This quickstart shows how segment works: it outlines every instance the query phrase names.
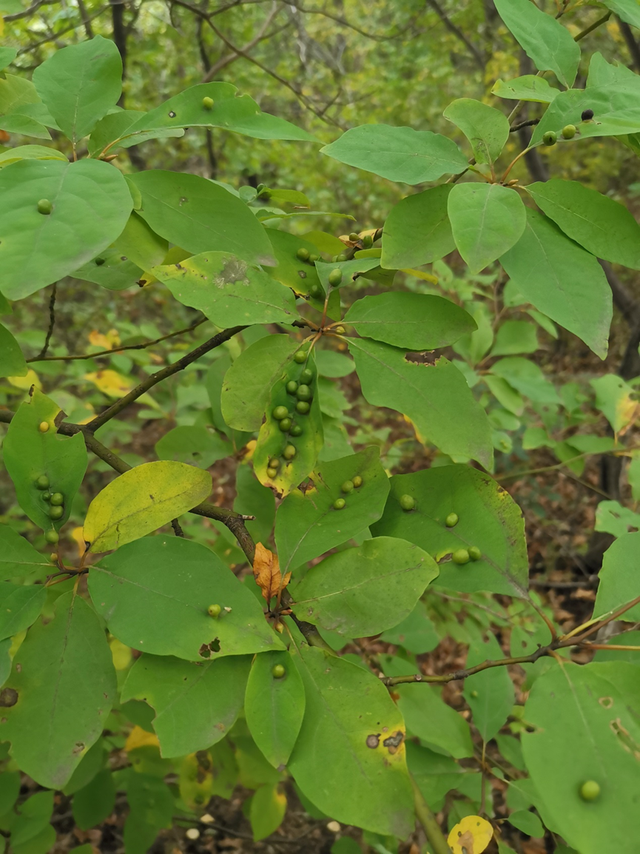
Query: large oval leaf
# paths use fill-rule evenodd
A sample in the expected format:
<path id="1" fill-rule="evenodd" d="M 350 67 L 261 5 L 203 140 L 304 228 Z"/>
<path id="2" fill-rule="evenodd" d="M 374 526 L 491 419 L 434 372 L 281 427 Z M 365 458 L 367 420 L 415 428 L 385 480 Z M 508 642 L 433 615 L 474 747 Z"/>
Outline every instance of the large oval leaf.
<path id="1" fill-rule="evenodd" d="M 1 290 L 9 299 L 20 299 L 73 272 L 109 246 L 123 230 L 132 208 L 132 199 L 124 177 L 112 164 L 86 159 L 71 163 L 54 160 L 20 160 L 0 170 L 0 194 L 3 203 L 0 212 L 0 266 L 2 270 Z M 49 215 L 39 213 L 37 206 L 40 199 L 51 202 L 51 211 Z"/>
<path id="2" fill-rule="evenodd" d="M 84 524 L 83 535 L 88 547 L 94 552 L 103 552 L 116 548 L 146 535 L 191 509 L 208 497 L 212 488 L 211 475 L 207 472 L 181 462 L 167 460 L 142 464 L 119 476 L 100 492 L 90 504 Z"/>
<path id="3" fill-rule="evenodd" d="M 635 599 L 640 593 L 640 586 L 638 579 L 640 564 L 640 532 L 625 533 L 617 539 L 604 554 L 599 586 L 594 607 L 594 616 L 602 616 L 621 607 Z M 640 604 L 628 611 L 620 619 L 640 621 Z"/>
<path id="4" fill-rule="evenodd" d="M 509 121 L 503 113 L 493 107 L 476 100 L 468 98 L 462 98 L 453 101 L 445 110 L 443 115 L 457 126 L 465 135 L 471 144 L 477 163 L 493 163 L 500 155 L 509 137 L 510 130 Z"/>
<path id="5" fill-rule="evenodd" d="M 452 185 L 444 184 L 404 198 L 392 208 L 384 224 L 381 263 L 382 267 L 389 269 L 399 269 L 420 266 L 440 259 L 454 250 L 455 246 L 447 209 L 447 202 Z"/>

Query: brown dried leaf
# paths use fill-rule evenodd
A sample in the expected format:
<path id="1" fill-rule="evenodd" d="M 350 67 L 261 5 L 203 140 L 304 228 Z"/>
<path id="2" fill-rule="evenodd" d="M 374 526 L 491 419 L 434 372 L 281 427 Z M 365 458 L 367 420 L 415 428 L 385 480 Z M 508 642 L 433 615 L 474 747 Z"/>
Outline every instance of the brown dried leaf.
<path id="1" fill-rule="evenodd" d="M 272 552 L 260 543 L 257 543 L 256 548 L 253 566 L 253 571 L 256 582 L 261 589 L 263 597 L 269 605 L 272 598 L 280 593 L 287 585 L 291 577 L 290 572 L 283 577 L 280 571 L 278 556 Z"/>

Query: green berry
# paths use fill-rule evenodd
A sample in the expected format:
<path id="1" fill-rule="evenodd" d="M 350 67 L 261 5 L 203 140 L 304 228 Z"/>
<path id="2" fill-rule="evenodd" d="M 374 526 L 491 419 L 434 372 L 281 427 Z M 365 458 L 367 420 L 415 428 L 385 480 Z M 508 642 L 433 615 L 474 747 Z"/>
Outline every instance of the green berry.
<path id="1" fill-rule="evenodd" d="M 337 326 L 336 326 L 334 330 L 336 334 L 340 334 L 341 335 L 345 333 L 345 327 L 341 325 Z"/>
<path id="2" fill-rule="evenodd" d="M 478 698 L 479 694 L 477 690 L 472 690 L 470 693 L 470 697 L 474 699 Z"/>
<path id="3" fill-rule="evenodd" d="M 322 293 L 322 289 L 317 284 L 313 284 L 315 285 L 312 285 L 309 291 L 309 295 L 313 297 L 320 297 Z"/>
<path id="4" fill-rule="evenodd" d="M 336 260 L 340 262 L 342 262 L 348 260 L 347 254 L 343 252 L 336 256 Z"/>
<path id="5" fill-rule="evenodd" d="M 203 108 L 207 110 L 211 110 L 213 108 L 214 104 L 214 100 L 208 96 L 203 98 L 202 103 Z"/>
<path id="6" fill-rule="evenodd" d="M 208 607 L 207 612 L 211 617 L 216 618 L 219 616 L 222 611 L 222 607 L 218 604 L 212 604 Z"/>
<path id="7" fill-rule="evenodd" d="M 306 401 L 298 401 L 295 408 L 298 413 L 304 415 L 308 413 L 310 409 L 310 404 Z"/>
<path id="8" fill-rule="evenodd" d="M 320 260 L 320 256 L 316 254 L 311 254 L 309 257 L 309 261 L 310 263 L 314 263 Z"/>
<path id="9" fill-rule="evenodd" d="M 312 369 L 306 368 L 301 372 L 300 379 L 301 384 L 309 384 L 313 379 L 314 375 Z"/>
<path id="10" fill-rule="evenodd" d="M 450 513 L 445 520 L 445 525 L 450 528 L 455 526 L 458 523 L 459 519 L 458 515 L 455 513 Z"/>
<path id="11" fill-rule="evenodd" d="M 579 790 L 580 797 L 586 801 L 592 801 L 597 799 L 601 792 L 601 787 L 596 781 L 588 780 L 582 784 Z"/>
<path id="12" fill-rule="evenodd" d="M 302 350 L 298 350 L 294 355 L 294 361 L 299 364 L 301 364 L 305 362 L 307 358 L 306 352 Z"/>
<path id="13" fill-rule="evenodd" d="M 275 664 L 272 669 L 272 674 L 274 678 L 279 679 L 283 678 L 286 673 L 286 668 L 281 664 Z"/>
<path id="14" fill-rule="evenodd" d="M 52 553 L 49 555 L 49 559 L 52 564 L 57 564 L 58 560 L 58 554 L 56 553 Z"/>
<path id="15" fill-rule="evenodd" d="M 288 417 L 281 420 L 279 424 L 280 430 L 284 433 L 288 432 L 291 428 L 292 424 L 291 418 Z"/>
<path id="16" fill-rule="evenodd" d="M 328 277 L 328 281 L 331 286 L 336 287 L 340 285 L 342 281 L 342 269 L 336 268 L 330 272 Z"/>
<path id="17" fill-rule="evenodd" d="M 482 556 L 481 550 L 476 546 L 471 546 L 468 550 L 469 555 L 471 560 L 475 561 L 479 560 Z"/>
<path id="18" fill-rule="evenodd" d="M 291 428 L 290 431 L 290 435 L 294 437 L 297 437 L 303 434 L 303 430 L 302 426 L 298 424 L 294 424 Z"/>
<path id="19" fill-rule="evenodd" d="M 360 240 L 360 237 L 358 233 L 352 232 L 349 236 L 349 240 L 352 242 L 356 242 Z"/>
<path id="20" fill-rule="evenodd" d="M 275 407 L 272 413 L 274 419 L 280 421 L 288 417 L 289 412 L 286 406 L 279 406 Z"/>
<path id="21" fill-rule="evenodd" d="M 301 384 L 296 391 L 296 395 L 299 400 L 308 401 L 312 398 L 312 392 L 309 386 L 305 384 Z"/>
<path id="22" fill-rule="evenodd" d="M 469 562 L 470 558 L 469 550 L 462 548 L 453 552 L 452 557 L 453 562 L 459 565 L 463 565 Z"/>
<path id="23" fill-rule="evenodd" d="M 309 250 L 304 247 L 300 247 L 296 253 L 298 259 L 307 262 L 310 258 L 310 254 Z"/>
<path id="24" fill-rule="evenodd" d="M 278 458 L 274 457 L 269 460 L 269 464 L 268 464 L 270 468 L 278 469 L 279 465 L 280 465 L 280 461 Z"/>
<path id="25" fill-rule="evenodd" d="M 43 434 L 49 431 L 50 427 L 49 423 L 46 421 L 41 421 L 38 428 L 39 432 L 43 433 Z"/>
<path id="26" fill-rule="evenodd" d="M 283 453 L 283 457 L 287 460 L 292 460 L 296 455 L 297 451 L 294 445 L 290 444 L 285 447 Z"/>
<path id="27" fill-rule="evenodd" d="M 272 479 L 276 477 L 278 473 L 277 469 L 276 469 L 272 467 L 268 467 L 266 471 L 267 476 L 271 479 Z"/>
<path id="28" fill-rule="evenodd" d="M 346 505 L 346 501 L 342 498 L 339 498 L 334 501 L 333 506 L 334 509 L 339 510 L 344 509 Z"/>
<path id="29" fill-rule="evenodd" d="M 49 509 L 49 515 L 51 519 L 55 520 L 60 519 L 64 515 L 64 511 L 63 507 L 59 506 L 51 506 Z"/>
<path id="30" fill-rule="evenodd" d="M 56 492 L 51 495 L 50 500 L 52 505 L 56 506 L 60 506 L 64 504 L 64 496 L 61 492 Z"/>
<path id="31" fill-rule="evenodd" d="M 286 384 L 286 391 L 290 394 L 295 395 L 298 387 L 298 383 L 296 381 L 292 380 Z"/>
<path id="32" fill-rule="evenodd" d="M 45 534 L 45 539 L 48 544 L 54 545 L 58 543 L 59 537 L 58 533 L 54 530 L 48 530 Z"/>
<path id="33" fill-rule="evenodd" d="M 400 497 L 399 502 L 403 510 L 408 511 L 413 510 L 415 506 L 415 499 L 411 495 L 405 494 Z"/>
<path id="34" fill-rule="evenodd" d="M 52 203 L 47 199 L 40 199 L 37 204 L 37 209 L 39 213 L 44 215 L 48 215 L 52 213 Z"/>
<path id="35" fill-rule="evenodd" d="M 545 146 L 552 146 L 556 144 L 557 140 L 557 134 L 553 131 L 547 131 L 543 136 L 543 142 Z"/>
<path id="36" fill-rule="evenodd" d="M 567 140 L 572 139 L 576 134 L 577 130 L 575 125 L 570 124 L 565 126 L 562 130 L 562 137 Z"/>
<path id="37" fill-rule="evenodd" d="M 355 488 L 360 488 L 358 487 L 362 486 L 363 480 L 361 476 L 358 475 L 353 477 L 352 481 Z"/>
<path id="38" fill-rule="evenodd" d="M 349 480 L 348 480 L 343 483 L 341 487 L 341 491 L 346 494 L 350 493 L 353 491 L 354 487 L 355 486 L 353 481 Z"/>
<path id="39" fill-rule="evenodd" d="M 363 240 L 363 244 L 365 248 L 371 248 L 373 245 L 373 239 L 372 235 L 368 234 L 364 236 Z"/>
<path id="40" fill-rule="evenodd" d="M 47 475 L 40 475 L 35 482 L 36 487 L 41 490 L 49 489 L 50 484 L 49 479 Z"/>
<path id="41" fill-rule="evenodd" d="M 43 502 L 44 501 L 48 503 L 51 499 L 51 493 L 47 492 L 43 492 L 42 495 Z"/>

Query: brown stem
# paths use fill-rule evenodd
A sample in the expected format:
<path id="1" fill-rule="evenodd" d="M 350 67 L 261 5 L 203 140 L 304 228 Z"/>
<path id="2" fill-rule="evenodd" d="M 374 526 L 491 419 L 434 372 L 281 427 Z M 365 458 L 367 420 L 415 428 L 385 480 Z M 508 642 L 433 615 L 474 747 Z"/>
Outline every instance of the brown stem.
<path id="1" fill-rule="evenodd" d="M 42 359 L 46 356 L 55 325 L 55 309 L 57 290 L 57 283 L 53 283 L 49 304 L 49 323 L 44 344 L 39 356 L 32 361 L 35 361 Z"/>
<path id="2" fill-rule="evenodd" d="M 409 772 L 409 776 L 414 795 L 414 802 L 417 818 L 423 828 L 430 846 L 433 850 L 433 854 L 451 854 L 451 850 L 433 813 L 427 803 L 413 776 Z"/>

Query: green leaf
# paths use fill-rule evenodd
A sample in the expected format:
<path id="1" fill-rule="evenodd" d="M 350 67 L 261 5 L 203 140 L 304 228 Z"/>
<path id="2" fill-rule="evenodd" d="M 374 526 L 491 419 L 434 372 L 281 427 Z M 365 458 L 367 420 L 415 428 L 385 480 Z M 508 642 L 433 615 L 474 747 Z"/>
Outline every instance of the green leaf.
<path id="1" fill-rule="evenodd" d="M 637 756 L 640 743 L 640 724 L 634 711 L 640 706 L 640 694 L 637 668 L 625 662 L 592 663 L 585 665 L 564 662 L 555 664 L 534 683 L 525 708 L 525 719 L 535 730 L 522 734 L 522 745 L 527 768 L 554 830 L 583 854 L 599 854 L 606 849 L 621 854 L 634 854 L 637 849 L 634 806 L 637 794 L 638 762 Z M 600 787 L 600 795 L 594 800 L 583 800 L 578 792 L 586 781 L 595 781 Z"/>
<path id="2" fill-rule="evenodd" d="M 409 770 L 426 800 L 432 810 L 440 810 L 444 804 L 445 796 L 451 789 L 455 789 L 462 780 L 463 770 L 453 758 L 435 752 L 410 740 L 407 745 L 407 759 Z"/>
<path id="3" fill-rule="evenodd" d="M 596 406 L 605 416 L 616 434 L 634 419 L 637 406 L 634 388 L 627 383 L 620 377 L 614 374 L 608 374 L 589 381 L 596 394 Z"/>
<path id="4" fill-rule="evenodd" d="M 640 667 L 640 657 L 637 649 L 608 649 L 599 649 L 595 655 L 594 660 L 598 662 L 613 661 L 625 661 L 630 663 L 636 667 Z M 626 631 L 620 635 L 611 636 L 612 646 L 619 644 L 635 647 L 640 646 L 640 631 Z"/>
<path id="5" fill-rule="evenodd" d="M 465 681 L 464 696 L 471 710 L 474 724 L 485 743 L 492 739 L 499 731 L 511 713 L 514 703 L 514 688 L 507 667 L 494 667 L 476 674 Z M 494 636 L 490 635 L 486 642 L 476 642 L 471 645 L 465 667 L 469 668 L 488 660 L 498 660 L 505 657 L 500 645 Z"/>
<path id="6" fill-rule="evenodd" d="M 454 185 L 448 199 L 448 212 L 454 237 L 457 247 L 472 273 L 478 273 L 514 246 L 523 234 L 526 224 L 526 210 L 520 197 L 516 191 L 498 184 L 474 183 L 464 183 Z"/>
<path id="7" fill-rule="evenodd" d="M 479 101 L 468 98 L 463 98 L 452 101 L 442 114 L 462 131 L 471 144 L 477 163 L 493 163 L 500 155 L 509 137 L 510 128 L 508 119 L 502 112 Z"/>
<path id="8" fill-rule="evenodd" d="M 412 831 L 414 825 L 411 789 L 405 763 L 405 727 L 400 713 L 383 685 L 374 675 L 343 659 L 327 655 L 323 651 L 302 645 L 299 669 L 305 686 L 307 702 L 302 728 L 289 763 L 289 770 L 305 796 L 322 811 L 345 824 L 353 824 L 384 835 L 392 834 L 404 838 Z"/>
<path id="9" fill-rule="evenodd" d="M 17 54 L 17 48 L 9 47 L 0 47 L 0 70 L 2 70 L 12 63 L 15 58 Z M 3 11 L 7 11 L 4 8 Z"/>
<path id="10" fill-rule="evenodd" d="M 146 654 L 138 659 L 129 673 L 122 691 L 122 703 L 132 699 L 143 700 L 155 709 L 153 727 L 159 739 L 161 756 L 171 758 L 206 749 L 224 738 L 235 722 L 242 707 L 250 662 L 249 656 L 237 656 L 199 663 L 189 662 L 168 656 L 162 657 Z"/>
<path id="11" fill-rule="evenodd" d="M 47 146 L 33 145 L 26 145 L 8 149 L 0 155 L 0 169 L 4 167 L 20 160 L 26 159 L 49 160 L 47 159 L 60 160 L 65 162 L 68 160 L 63 153 Z"/>
<path id="12" fill-rule="evenodd" d="M 57 599 L 55 618 L 46 624 L 39 622 L 32 628 L 14 658 L 14 669 L 3 691 L 15 693 L 16 703 L 4 709 L 0 727 L 0 737 L 12 743 L 11 754 L 22 770 L 43 786 L 58 789 L 64 786 L 88 749 L 99 737 L 114 700 L 116 681 L 111 654 L 100 622 L 93 611 L 79 596 L 70 591 Z"/>
<path id="13" fill-rule="evenodd" d="M 124 828 L 124 843 L 126 854 L 147 854 L 160 830 L 170 828 L 173 823 L 173 816 L 175 809 L 175 801 L 170 789 L 161 779 L 147 774 L 130 771 L 127 778 L 127 799 L 130 809 Z"/>
<path id="14" fill-rule="evenodd" d="M 500 258 L 500 262 L 522 296 L 550 318 L 578 336 L 601 358 L 606 357 L 608 336 L 612 313 L 611 290 L 603 270 L 594 257 L 571 241 L 548 219 L 538 212 L 527 209 L 527 228 L 516 245 Z"/>
<path id="15" fill-rule="evenodd" d="M 270 538 L 275 518 L 275 497 L 272 490 L 261 485 L 255 476 L 249 464 L 240 463 L 236 470 L 236 497 L 232 508 L 237 512 L 247 516 L 254 516 L 255 520 L 248 520 L 244 523 L 255 542 L 267 543 Z"/>
<path id="16" fill-rule="evenodd" d="M 581 55 L 580 48 L 566 28 L 551 15 L 544 12 L 528 0 L 496 0 L 495 5 L 500 16 L 517 41 L 536 66 L 539 71 L 553 71 L 561 83 L 568 87 L 572 86 L 575 80 Z"/>
<path id="17" fill-rule="evenodd" d="M 94 282 L 107 289 L 115 291 L 123 290 L 138 284 L 143 277 L 143 270 L 132 262 L 115 247 L 110 247 L 100 252 L 99 256 L 71 273 L 73 277 L 82 281 Z"/>
<path id="18" fill-rule="evenodd" d="M 389 488 L 389 480 L 380 462 L 378 447 L 369 447 L 359 453 L 325 463 L 315 469 L 309 477 L 313 488 L 291 492 L 279 506 L 276 515 L 275 539 L 281 571 L 285 573 L 318 556 L 364 531 L 382 515 Z M 345 495 L 340 487 L 357 476 L 362 477 L 362 485 Z M 337 498 L 345 498 L 345 508 L 336 511 L 332 505 Z"/>
<path id="19" fill-rule="evenodd" d="M 110 631 L 126 645 L 154 655 L 171 655 L 190 661 L 205 661 L 229 655 L 243 655 L 282 647 L 281 642 L 265 621 L 260 603 L 250 590 L 238 580 L 223 562 L 205 546 L 178 537 L 155 536 L 131 543 L 105 558 L 89 572 L 89 589 L 97 610 L 108 623 Z M 208 615 L 208 607 L 218 603 L 223 609 L 217 618 Z"/>
<path id="20" fill-rule="evenodd" d="M 436 180 L 446 173 L 462 173 L 468 166 L 468 162 L 456 144 L 444 136 L 427 131 L 417 131 L 409 127 L 394 127 L 383 124 L 367 124 L 347 131 L 336 141 L 322 148 L 321 152 L 345 164 L 356 167 L 388 179 L 413 185 Z"/>
<path id="21" fill-rule="evenodd" d="M 453 364 L 440 355 L 433 363 L 421 363 L 408 360 L 402 350 L 370 340 L 350 338 L 349 344 L 361 383 L 364 397 L 370 404 L 395 409 L 410 418 L 422 440 L 431 442 L 444 453 L 478 460 L 488 469 L 491 465 L 493 453 L 491 446 L 489 422 L 484 411 L 475 400 L 463 376 Z"/>
<path id="22" fill-rule="evenodd" d="M 33 624 L 41 612 L 47 597 L 46 588 L 42 585 L 20 586 L 3 581 L 0 585 L 0 639 L 11 637 L 28 628 Z"/>
<path id="23" fill-rule="evenodd" d="M 367 540 L 359 547 L 345 550 L 326 558 L 307 573 L 299 584 L 289 588 L 296 605 L 296 614 L 301 618 L 324 629 L 349 637 L 370 637 L 396 625 L 409 615 L 429 584 L 438 575 L 438 567 L 430 556 L 409 542 L 391 537 L 379 537 Z"/>
<path id="24" fill-rule="evenodd" d="M 491 353 L 491 357 L 535 352 L 539 347 L 536 326 L 528 321 L 507 320 L 499 327 Z"/>
<path id="25" fill-rule="evenodd" d="M 381 636 L 381 640 L 400 646 L 409 652 L 418 654 L 429 652 L 437 647 L 440 640 L 433 623 L 427 615 L 423 602 L 419 601 L 407 617 L 391 629 L 385 631 Z"/>
<path id="26" fill-rule="evenodd" d="M 4 377 L 25 376 L 28 372 L 28 367 L 23 354 L 17 341 L 7 328 L 0 324 L 0 376 Z"/>
<path id="27" fill-rule="evenodd" d="M 385 221 L 382 239 L 381 265 L 388 269 L 397 269 L 417 267 L 430 263 L 447 255 L 456 248 L 447 211 L 447 202 L 452 185 L 444 184 L 407 197 L 393 207 Z"/>
<path id="28" fill-rule="evenodd" d="M 365 296 L 354 303 L 344 317 L 344 322 L 352 325 L 360 336 L 372 338 L 399 347 L 417 351 L 438 349 L 451 344 L 463 335 L 477 328 L 474 319 L 464 310 L 449 300 L 438 296 L 404 292 L 390 292 L 372 296 Z"/>
<path id="29" fill-rule="evenodd" d="M 118 110 L 108 114 L 97 123 L 88 142 L 88 150 L 91 157 L 101 157 L 115 152 L 120 148 L 126 149 L 151 139 L 181 138 L 185 132 L 183 128 L 167 129 L 158 128 L 133 134 L 128 132 L 145 113 L 141 111 Z"/>
<path id="30" fill-rule="evenodd" d="M 3 446 L 4 464 L 14 484 L 19 504 L 30 519 L 45 531 L 52 529 L 58 530 L 68 520 L 72 501 L 82 482 L 87 466 L 87 453 L 82 434 L 77 434 L 71 438 L 58 436 L 55 420 L 59 420 L 60 409 L 57 404 L 35 389 L 33 395 L 21 404 L 10 424 Z M 54 521 L 50 516 L 51 505 L 43 497 L 55 492 L 63 493 L 63 515 Z M 49 489 L 41 489 L 36 485 L 37 479 L 45 475 L 49 482 Z M 48 427 L 44 433 L 40 429 L 45 423 Z"/>
<path id="31" fill-rule="evenodd" d="M 245 695 L 245 714 L 248 727 L 255 742 L 268 761 L 278 770 L 282 770 L 289 760 L 301 728 L 305 709 L 305 694 L 303 682 L 290 654 L 286 652 L 275 651 L 256 655 L 250 672 Z M 274 674 L 274 667 L 284 667 L 284 676 L 278 676 Z"/>
<path id="32" fill-rule="evenodd" d="M 109 163 L 85 159 L 72 163 L 55 160 L 20 160 L 0 170 L 0 194 L 4 200 L 0 215 L 0 264 L 2 268 L 2 292 L 10 299 L 21 299 L 70 274 L 110 245 L 122 231 L 131 212 L 132 200 L 123 175 Z M 37 207 L 39 200 L 49 200 L 53 211 L 48 215 L 40 214 Z"/>
<path id="33" fill-rule="evenodd" d="M 304 261 L 297 257 L 297 251 L 304 248 L 311 254 L 318 254 L 318 250 L 312 242 L 293 234 L 268 227 L 266 231 L 273 248 L 273 253 L 277 262 L 277 266 L 268 268 L 264 271 L 271 277 L 285 286 L 292 289 L 296 294 L 309 295 L 311 289 L 321 287 L 314 263 Z M 324 302 L 324 293 L 317 299 L 314 306 L 321 309 Z M 340 242 L 341 248 L 345 246 Z"/>
<path id="34" fill-rule="evenodd" d="M 64 786 L 63 793 L 66 795 L 71 795 L 83 788 L 95 777 L 98 772 L 104 768 L 106 760 L 105 750 L 106 746 L 104 739 L 99 739 L 93 745 L 85 754 L 66 785 Z"/>
<path id="35" fill-rule="evenodd" d="M 142 464 L 119 476 L 98 493 L 89 506 L 84 524 L 83 534 L 88 547 L 95 553 L 109 551 L 146 535 L 191 509 L 208 497 L 212 491 L 211 474 L 181 462 L 164 460 Z"/>
<path id="36" fill-rule="evenodd" d="M 603 616 L 635 599 L 639 594 L 637 578 L 637 562 L 638 548 L 640 544 L 640 532 L 629 533 L 625 531 L 609 548 L 604 554 L 598 590 L 594 607 L 594 617 Z M 623 614 L 621 620 L 636 621 L 640 619 L 640 604 Z"/>
<path id="37" fill-rule="evenodd" d="M 118 102 L 122 89 L 122 60 L 115 42 L 98 35 L 92 39 L 68 46 L 55 52 L 33 71 L 33 81 L 39 96 L 63 132 L 75 147 L 78 141 L 89 134 L 97 122 Z"/>
<path id="38" fill-rule="evenodd" d="M 156 444 L 155 448 L 157 456 L 162 460 L 173 460 L 198 466 L 206 470 L 217 461 L 231 455 L 233 451 L 231 444 L 216 433 L 209 430 L 203 426 L 178 426 L 166 433 Z"/>
<path id="39" fill-rule="evenodd" d="M 534 402 L 550 404 L 560 403 L 560 399 L 554 385 L 547 379 L 539 366 L 534 362 L 526 358 L 514 356 L 502 358 L 491 367 L 492 373 L 507 383 L 522 395 L 527 397 Z M 498 398 L 497 387 L 491 382 L 491 378 L 487 375 L 486 380 Z"/>
<path id="40" fill-rule="evenodd" d="M 53 792 L 44 792 L 40 791 L 33 795 L 20 805 L 19 815 L 11 822 L 11 848 L 12 854 L 46 854 L 54 847 L 56 840 L 56 833 L 50 822 L 53 810 Z"/>
<path id="41" fill-rule="evenodd" d="M 222 413 L 225 422 L 234 429 L 250 432 L 260 429 L 263 417 L 269 401 L 273 385 L 282 380 L 288 364 L 299 347 L 299 343 L 287 335 L 270 335 L 255 342 L 237 358 L 225 376 L 221 393 Z"/>
<path id="42" fill-rule="evenodd" d="M 640 269 L 640 227 L 626 207 L 610 198 L 575 181 L 553 179 L 546 182 L 539 182 L 528 185 L 527 190 L 544 213 L 558 225 L 564 233 L 593 254 L 603 259 L 635 269 Z"/>
<path id="43" fill-rule="evenodd" d="M 324 377 L 339 378 L 350 375 L 355 369 L 355 365 L 352 359 L 347 356 L 333 350 L 316 348 L 315 355 L 318 373 Z"/>
<path id="44" fill-rule="evenodd" d="M 154 232 L 144 220 L 134 211 L 130 216 L 123 231 L 114 243 L 114 247 L 120 255 L 124 255 L 130 261 L 143 270 L 147 271 L 164 261 L 168 248 L 168 242 Z"/>
<path id="45" fill-rule="evenodd" d="M 640 28 L 640 7 L 637 0 L 601 0 L 602 4 L 616 14 L 620 18 L 627 23 L 633 26 Z"/>
<path id="46" fill-rule="evenodd" d="M 245 262 L 226 252 L 206 252 L 173 265 L 156 267 L 151 272 L 168 287 L 175 298 L 183 304 L 200 310 L 219 327 L 268 323 L 289 323 L 298 318 L 294 294 L 261 270 L 251 267 Z"/>
<path id="47" fill-rule="evenodd" d="M 275 263 L 272 248 L 266 233 L 251 211 L 241 200 L 213 182 L 196 175 L 158 170 L 150 170 L 129 176 L 142 195 L 142 208 L 137 212 L 157 234 L 193 254 L 211 251 L 230 252 L 248 263 L 271 265 Z"/>
<path id="48" fill-rule="evenodd" d="M 550 103 L 560 94 L 559 90 L 551 86 L 545 78 L 534 75 L 525 75 L 508 81 L 497 80 L 492 89 L 492 94 L 505 99 L 530 101 L 544 103 Z"/>
<path id="49" fill-rule="evenodd" d="M 521 395 L 502 377 L 487 375 L 482 378 L 489 389 L 503 407 L 518 417 L 524 412 L 525 403 Z"/>
<path id="50" fill-rule="evenodd" d="M 6 74 L 0 80 L 0 126 L 10 133 L 18 133 L 45 139 L 51 138 L 47 128 L 38 120 L 38 116 L 42 117 L 42 111 L 47 112 L 40 100 L 33 83 L 23 77 Z"/>
<path id="51" fill-rule="evenodd" d="M 460 565 L 447 561 L 440 563 L 440 574 L 435 583 L 440 587 L 466 592 L 483 590 L 522 597 L 526 595 L 528 579 L 528 564 L 522 512 L 505 490 L 489 476 L 470 467 L 458 465 L 438 467 L 391 478 L 391 491 L 383 517 L 371 527 L 374 536 L 398 537 L 414 543 L 434 556 L 444 556 L 462 548 L 479 547 L 482 558 Z M 399 499 L 408 494 L 415 499 L 415 508 L 409 512 L 402 509 Z M 446 526 L 446 519 L 452 513 L 458 515 L 458 522 L 452 527 Z"/>
<path id="52" fill-rule="evenodd" d="M 260 786 L 251 798 L 249 815 L 254 841 L 264 839 L 276 831 L 283 821 L 287 806 L 287 799 L 285 794 L 281 792 L 277 784 Z"/>
<path id="53" fill-rule="evenodd" d="M 28 583 L 32 583 L 37 580 L 43 580 L 51 571 L 51 565 L 47 559 L 33 548 L 29 542 L 7 525 L 0 525 L 0 581 L 4 581 L 17 578 L 22 579 Z"/>
<path id="54" fill-rule="evenodd" d="M 97 774 L 87 785 L 74 794 L 72 806 L 73 815 L 76 825 L 82 830 L 86 830 L 99 825 L 110 815 L 115 806 L 116 790 L 112 772 L 105 768 Z"/>

